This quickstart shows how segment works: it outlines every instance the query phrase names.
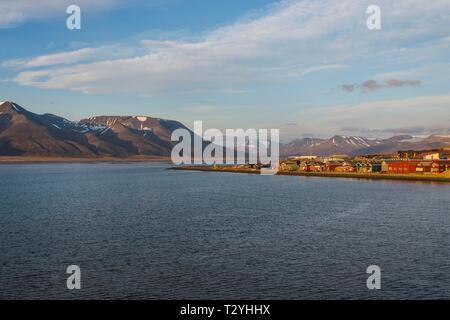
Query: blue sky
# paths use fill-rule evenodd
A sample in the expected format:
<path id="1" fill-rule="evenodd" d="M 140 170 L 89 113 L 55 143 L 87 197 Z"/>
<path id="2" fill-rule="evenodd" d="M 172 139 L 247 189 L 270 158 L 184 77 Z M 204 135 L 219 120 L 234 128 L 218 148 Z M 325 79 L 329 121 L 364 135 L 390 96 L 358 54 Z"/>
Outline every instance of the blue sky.
<path id="1" fill-rule="evenodd" d="M 279 128 L 284 139 L 306 136 L 322 137 L 339 134 L 387 137 L 396 134 L 422 135 L 449 132 L 450 124 L 450 0 L 438 0 L 428 3 L 417 0 L 379 1 L 327 0 L 288 0 L 284 1 L 252 0 L 241 1 L 187 0 L 122 1 L 116 0 L 41 0 L 5 0 L 0 3 L 0 100 L 12 100 L 38 113 L 54 113 L 75 120 L 94 115 L 146 115 L 179 120 L 191 127 L 194 120 L 204 120 L 204 127 L 231 128 Z M 66 7 L 71 4 L 78 4 L 82 11 L 82 30 L 66 29 Z M 366 8 L 375 3 L 381 8 L 382 30 L 368 30 Z"/>

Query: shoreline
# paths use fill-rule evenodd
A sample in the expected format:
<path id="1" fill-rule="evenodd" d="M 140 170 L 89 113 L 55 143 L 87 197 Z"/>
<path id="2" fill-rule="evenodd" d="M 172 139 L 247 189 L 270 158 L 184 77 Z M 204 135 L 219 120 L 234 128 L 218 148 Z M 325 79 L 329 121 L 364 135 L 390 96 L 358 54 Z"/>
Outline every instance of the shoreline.
<path id="1" fill-rule="evenodd" d="M 127 158 L 107 157 L 90 158 L 74 157 L 39 157 L 33 156 L 27 157 L 15 156 L 0 156 L 0 165 L 15 164 L 47 164 L 70 163 L 84 163 L 88 164 L 101 163 L 128 163 L 159 162 L 171 162 L 170 157 L 131 157 Z M 278 171 L 276 175 L 287 176 L 319 177 L 340 178 L 366 179 L 371 180 L 386 180 L 409 181 L 435 182 L 450 183 L 450 174 L 446 175 L 430 175 L 408 174 L 393 174 L 371 173 L 345 173 L 323 172 Z M 178 166 L 166 168 L 169 170 L 198 171 L 211 172 L 239 173 L 244 174 L 260 174 L 260 170 L 243 168 L 222 167 L 214 168 L 210 166 L 196 165 Z"/>
<path id="2" fill-rule="evenodd" d="M 317 177 L 346 178 L 376 180 L 387 180 L 410 181 L 435 182 L 450 183 L 450 174 L 445 176 L 409 174 L 393 174 L 371 173 L 344 173 L 322 172 L 310 172 L 288 171 L 280 171 L 275 175 L 290 176 Z M 256 174 L 260 174 L 260 170 L 256 169 L 219 168 L 215 169 L 209 166 L 179 166 L 177 167 L 171 167 L 167 169 L 172 170 L 202 171 L 211 172 L 222 172 L 233 173 Z"/>
<path id="3" fill-rule="evenodd" d="M 113 163 L 142 162 L 171 162 L 170 157 L 160 157 L 156 156 L 152 157 L 131 157 L 127 158 L 109 157 L 88 158 L 86 157 L 50 157 L 28 156 L 24 157 L 18 156 L 0 156 L 0 165 L 5 164 L 19 164 L 52 163 L 106 163 L 104 162 Z"/>

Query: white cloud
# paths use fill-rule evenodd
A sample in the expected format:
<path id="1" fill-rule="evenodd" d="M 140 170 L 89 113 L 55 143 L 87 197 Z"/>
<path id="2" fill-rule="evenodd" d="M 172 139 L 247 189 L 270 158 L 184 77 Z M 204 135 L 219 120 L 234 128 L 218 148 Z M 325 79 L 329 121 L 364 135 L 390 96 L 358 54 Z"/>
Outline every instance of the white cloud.
<path id="1" fill-rule="evenodd" d="M 66 17 L 66 10 L 69 5 L 76 4 L 83 9 L 94 10 L 101 10 L 115 5 L 119 1 L 115 0 L 79 0 L 75 1 L 71 0 L 0 0 L 0 28 L 4 28 L 13 27 L 29 20 L 38 20 L 60 15 L 61 16 Z"/>
<path id="2" fill-rule="evenodd" d="M 44 67 L 57 65 L 62 64 L 67 64 L 76 63 L 84 61 L 88 59 L 92 59 L 102 53 L 102 48 L 84 48 L 75 51 L 56 53 L 57 54 L 44 55 L 29 59 L 15 59 L 2 62 L 1 65 L 3 67 L 18 68 L 23 68 Z"/>
<path id="3" fill-rule="evenodd" d="M 133 54 L 137 54 L 139 48 L 123 46 L 121 45 L 116 45 L 114 46 L 105 46 L 93 48 L 88 47 L 71 51 L 63 52 L 35 57 L 27 59 L 16 59 L 4 61 L 0 65 L 2 67 L 22 69 L 32 68 L 47 67 L 61 65 L 67 65 L 85 62 L 91 62 L 96 60 L 113 59 L 122 58 Z"/>
<path id="4" fill-rule="evenodd" d="M 408 55 L 411 45 L 416 54 L 430 38 L 435 39 L 449 36 L 448 23 L 443 23 L 450 13 L 450 1 L 437 0 L 429 4 L 414 0 L 379 0 L 378 5 L 382 8 L 383 30 L 374 32 L 367 30 L 365 9 L 372 2 L 366 1 L 342 0 L 338 1 L 326 0 L 322 1 L 301 0 L 297 1 L 284 1 L 251 18 L 240 20 L 233 24 L 213 30 L 193 39 L 170 40 L 150 39 L 141 41 L 125 55 L 111 58 L 111 53 L 120 51 L 113 47 L 102 52 L 101 48 L 89 48 L 16 62 L 20 68 L 43 67 L 39 70 L 23 70 L 14 80 L 20 84 L 43 88 L 56 88 L 95 93 L 124 92 L 150 95 L 156 93 L 216 89 L 230 87 L 239 89 L 247 84 L 284 81 L 288 78 L 307 76 L 316 72 L 342 72 L 355 64 L 388 64 L 392 57 L 389 53 L 402 46 L 406 48 L 393 57 Z M 97 61 L 85 61 L 93 56 L 93 51 Z M 423 59 L 434 53 L 427 51 Z M 63 65 L 67 63 L 79 63 L 74 65 Z"/>

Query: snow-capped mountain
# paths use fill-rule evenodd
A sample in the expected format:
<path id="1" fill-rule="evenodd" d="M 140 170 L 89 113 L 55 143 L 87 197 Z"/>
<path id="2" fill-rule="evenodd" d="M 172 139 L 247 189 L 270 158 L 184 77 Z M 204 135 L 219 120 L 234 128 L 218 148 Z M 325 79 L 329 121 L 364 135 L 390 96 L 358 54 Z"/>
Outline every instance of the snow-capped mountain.
<path id="1" fill-rule="evenodd" d="M 319 155 L 324 156 L 334 154 L 349 154 L 354 150 L 371 147 L 379 144 L 381 142 L 376 139 L 370 139 L 362 137 L 352 136 L 345 136 L 337 135 L 327 139 L 310 138 L 298 139 L 286 144 L 280 145 L 280 153 L 285 156 L 303 154 Z"/>
<path id="2" fill-rule="evenodd" d="M 178 128 L 187 128 L 182 124 L 176 121 L 147 117 L 95 117 L 78 122 L 74 122 L 58 116 L 50 114 L 39 115 L 31 112 L 13 102 L 2 102 L 0 106 L 0 155 L 47 156 L 75 156 L 92 157 L 103 156 L 124 157 L 140 155 L 153 156 L 169 156 L 173 145 L 170 139 L 171 132 Z"/>
<path id="3" fill-rule="evenodd" d="M 170 141 L 171 133 L 178 128 L 190 130 L 178 121 L 142 116 L 103 116 L 93 117 L 76 122 L 51 114 L 45 114 L 41 115 L 33 113 L 13 102 L 2 102 L 0 106 L 0 155 L 91 157 L 107 156 L 118 157 L 126 157 L 143 155 L 148 156 L 169 156 L 174 143 Z M 385 139 L 372 139 L 356 136 L 349 136 L 337 135 L 328 139 L 309 138 L 297 139 L 289 143 L 280 145 L 280 156 L 305 155 L 312 155 L 325 156 L 336 154 L 356 155 L 379 154 L 393 153 L 399 150 L 422 150 L 450 146 L 450 134 L 436 134 L 421 138 L 403 135 Z"/>
<path id="4" fill-rule="evenodd" d="M 177 121 L 143 116 L 97 116 L 81 120 L 78 124 L 90 126 L 96 126 L 112 128 L 118 124 L 120 124 L 126 127 L 134 130 L 141 131 L 143 135 L 149 136 L 153 135 L 159 137 L 162 141 L 170 142 L 171 133 L 178 128 L 183 128 L 187 129 L 183 124 Z"/>
<path id="5" fill-rule="evenodd" d="M 434 135 L 424 138 L 417 138 L 407 135 L 401 135 L 392 137 L 388 139 L 372 139 L 356 136 L 347 136 L 337 135 L 328 139 L 307 138 L 301 139 L 297 139 L 289 143 L 280 145 L 280 153 L 282 156 L 305 155 L 327 156 L 335 154 L 343 154 L 352 156 L 357 155 L 382 154 L 393 153 L 400 150 L 420 150 L 437 148 L 441 147 L 450 146 L 450 135 Z"/>

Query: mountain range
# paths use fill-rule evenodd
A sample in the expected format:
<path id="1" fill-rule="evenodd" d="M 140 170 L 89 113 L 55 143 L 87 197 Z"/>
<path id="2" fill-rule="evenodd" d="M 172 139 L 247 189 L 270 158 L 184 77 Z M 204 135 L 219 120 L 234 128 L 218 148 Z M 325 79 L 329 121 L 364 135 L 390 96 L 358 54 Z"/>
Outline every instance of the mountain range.
<path id="1" fill-rule="evenodd" d="M 178 121 L 142 116 L 103 116 L 93 117 L 76 122 L 51 114 L 36 114 L 27 110 L 14 102 L 0 102 L 0 156 L 34 156 L 57 157 L 117 157 L 154 156 L 169 157 L 174 143 L 170 138 L 173 131 L 179 128 L 191 130 Z M 337 135 L 328 139 L 311 138 L 297 139 L 287 144 L 280 144 L 280 155 L 285 157 L 296 155 L 311 155 L 326 156 L 334 154 L 359 155 L 392 153 L 401 150 L 421 150 L 450 146 L 450 135 L 433 135 L 423 138 L 419 138 L 407 135 L 401 135 L 386 139 L 371 139 L 362 137 Z"/>
<path id="2" fill-rule="evenodd" d="M 289 143 L 280 145 L 280 156 L 306 155 L 327 156 L 335 154 L 342 154 L 351 156 L 364 155 L 387 154 L 394 153 L 400 150 L 427 150 L 450 146 L 450 135 L 441 135 L 435 134 L 426 137 L 420 138 L 407 135 L 399 135 L 386 139 L 372 139 L 356 136 L 349 136 L 337 135 L 327 139 L 311 138 L 297 139 Z"/>
<path id="3" fill-rule="evenodd" d="M 175 121 L 149 117 L 127 116 L 106 116 L 94 117 L 76 122 L 51 114 L 38 115 L 27 110 L 14 102 L 2 102 L 0 106 L 0 155 L 15 156 L 37 156 L 96 157 L 102 157 L 161 156 L 165 157 L 170 155 L 173 144 L 170 140 L 171 133 L 176 129 L 180 128 L 189 129 L 179 122 Z"/>

